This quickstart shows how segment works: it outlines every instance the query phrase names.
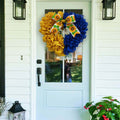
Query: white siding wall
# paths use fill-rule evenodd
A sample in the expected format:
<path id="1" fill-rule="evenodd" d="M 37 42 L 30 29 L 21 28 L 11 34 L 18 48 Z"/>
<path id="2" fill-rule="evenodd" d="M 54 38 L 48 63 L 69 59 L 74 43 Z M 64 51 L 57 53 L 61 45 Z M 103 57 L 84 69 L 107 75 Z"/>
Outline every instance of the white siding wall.
<path id="1" fill-rule="evenodd" d="M 12 16 L 12 0 L 5 0 L 5 41 L 6 51 L 5 55 L 6 59 L 6 99 L 11 103 L 12 103 L 16 100 L 19 100 L 23 107 L 24 108 L 27 110 L 26 115 L 26 120 L 30 120 L 31 101 L 31 78 L 31 37 L 31 11 L 30 0 L 27 0 L 27 15 L 26 20 L 14 20 Z M 7 120 L 7 113 L 6 111 L 5 115 L 0 118 L 0 120 Z M 23 56 L 23 60 L 21 60 L 21 55 Z"/>
<path id="2" fill-rule="evenodd" d="M 94 72 L 95 78 L 95 96 L 96 100 L 99 100 L 101 97 L 106 96 L 110 96 L 110 95 L 118 98 L 119 100 L 120 98 L 120 0 L 117 0 L 117 14 L 116 19 L 110 21 L 106 21 L 102 20 L 102 7 L 101 0 L 96 0 L 95 6 L 96 4 L 95 11 L 96 11 L 95 16 L 95 47 L 95 64 L 95 74 Z"/>

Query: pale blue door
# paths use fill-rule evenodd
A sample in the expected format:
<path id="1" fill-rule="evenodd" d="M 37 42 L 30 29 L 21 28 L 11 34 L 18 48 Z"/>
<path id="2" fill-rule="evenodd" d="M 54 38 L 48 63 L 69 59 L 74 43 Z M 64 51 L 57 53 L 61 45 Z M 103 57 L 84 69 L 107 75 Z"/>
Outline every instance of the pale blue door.
<path id="1" fill-rule="evenodd" d="M 37 59 L 41 59 L 42 63 L 41 64 L 37 64 L 37 68 L 38 67 L 42 68 L 42 73 L 40 78 L 41 86 L 38 86 L 36 90 L 37 90 L 37 108 L 36 106 L 37 112 L 37 120 L 88 120 L 88 116 L 86 112 L 83 107 L 84 107 L 85 103 L 89 101 L 89 92 L 90 94 L 89 88 L 90 78 L 89 74 L 90 64 L 90 3 L 88 2 L 37 2 L 37 32 L 37 42 L 36 46 L 37 54 Z M 84 42 L 80 44 L 75 53 L 68 55 L 70 56 L 63 57 L 59 57 L 55 55 L 56 54 L 50 52 L 46 49 L 45 44 L 42 39 L 42 35 L 39 32 L 40 27 L 39 23 L 41 19 L 45 14 L 46 13 L 50 11 L 60 11 L 58 10 L 68 12 L 73 11 L 84 15 L 88 23 L 88 29 L 87 37 L 84 41 Z M 86 118 L 82 118 L 85 114 Z"/>

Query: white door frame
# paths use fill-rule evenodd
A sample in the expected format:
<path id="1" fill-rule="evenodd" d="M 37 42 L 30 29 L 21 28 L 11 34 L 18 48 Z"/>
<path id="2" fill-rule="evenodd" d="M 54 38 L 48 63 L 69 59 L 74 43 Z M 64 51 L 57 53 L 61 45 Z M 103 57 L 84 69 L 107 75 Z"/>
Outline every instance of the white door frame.
<path id="1" fill-rule="evenodd" d="M 31 53 L 32 51 L 31 60 L 31 120 L 36 120 L 36 85 L 37 87 L 36 82 L 36 31 L 37 33 L 36 28 L 36 2 L 35 0 L 31 0 L 31 30 L 32 28 L 31 33 L 32 31 L 31 36 Z M 95 0 L 92 0 L 91 3 L 91 64 L 90 68 L 91 72 L 90 91 L 90 100 L 96 99 L 95 98 L 95 73 L 94 75 L 95 69 L 95 33 L 94 35 L 95 31 L 95 10 L 94 12 L 95 8 Z M 90 2 L 90 0 L 86 0 L 89 2 Z"/>
<path id="2" fill-rule="evenodd" d="M 31 43 L 31 53 L 32 51 L 31 60 L 31 120 L 36 120 L 36 31 L 37 33 L 36 28 L 36 0 L 31 0 L 31 30 L 32 28 L 31 33 L 32 36 L 30 37 L 32 38 Z"/>
<path id="3" fill-rule="evenodd" d="M 95 21 L 96 17 L 96 13 L 97 15 L 96 10 L 96 2 L 98 1 L 94 0 L 91 0 L 91 78 L 90 91 L 91 91 L 90 94 L 91 97 L 90 98 L 91 101 L 95 101 L 96 99 L 95 86 L 96 86 L 95 79 L 95 74 L 96 76 L 95 71 L 95 67 L 96 57 L 96 53 L 95 44 L 96 46 L 95 42 L 96 38 L 96 33 L 95 35 L 96 31 L 96 19 Z"/>

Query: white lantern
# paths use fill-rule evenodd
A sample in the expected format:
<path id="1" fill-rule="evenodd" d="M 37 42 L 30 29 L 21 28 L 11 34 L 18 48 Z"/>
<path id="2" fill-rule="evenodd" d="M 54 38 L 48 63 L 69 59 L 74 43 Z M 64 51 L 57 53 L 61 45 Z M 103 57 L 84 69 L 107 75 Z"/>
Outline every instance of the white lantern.
<path id="1" fill-rule="evenodd" d="M 25 120 L 25 111 L 27 110 L 24 110 L 19 102 L 20 101 L 15 101 L 15 102 L 12 107 L 7 111 L 9 111 L 8 116 L 8 120 Z"/>

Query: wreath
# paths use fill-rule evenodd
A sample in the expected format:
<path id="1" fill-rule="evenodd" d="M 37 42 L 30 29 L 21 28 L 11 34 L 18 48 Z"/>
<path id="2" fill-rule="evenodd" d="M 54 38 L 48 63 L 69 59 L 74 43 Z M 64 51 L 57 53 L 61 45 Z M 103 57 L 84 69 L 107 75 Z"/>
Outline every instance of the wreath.
<path id="1" fill-rule="evenodd" d="M 68 53 L 73 53 L 76 49 L 77 46 L 78 48 L 79 43 L 83 42 L 83 41 L 86 37 L 86 33 L 88 29 L 88 27 L 87 29 L 88 24 L 84 18 L 84 16 L 79 14 L 72 13 L 64 13 L 60 11 L 57 13 L 53 12 L 49 12 L 46 14 L 45 15 L 40 22 L 40 30 L 39 30 L 43 35 L 43 41 L 46 42 L 46 45 L 49 51 L 54 52 L 59 56 L 64 56 L 70 54 Z"/>

